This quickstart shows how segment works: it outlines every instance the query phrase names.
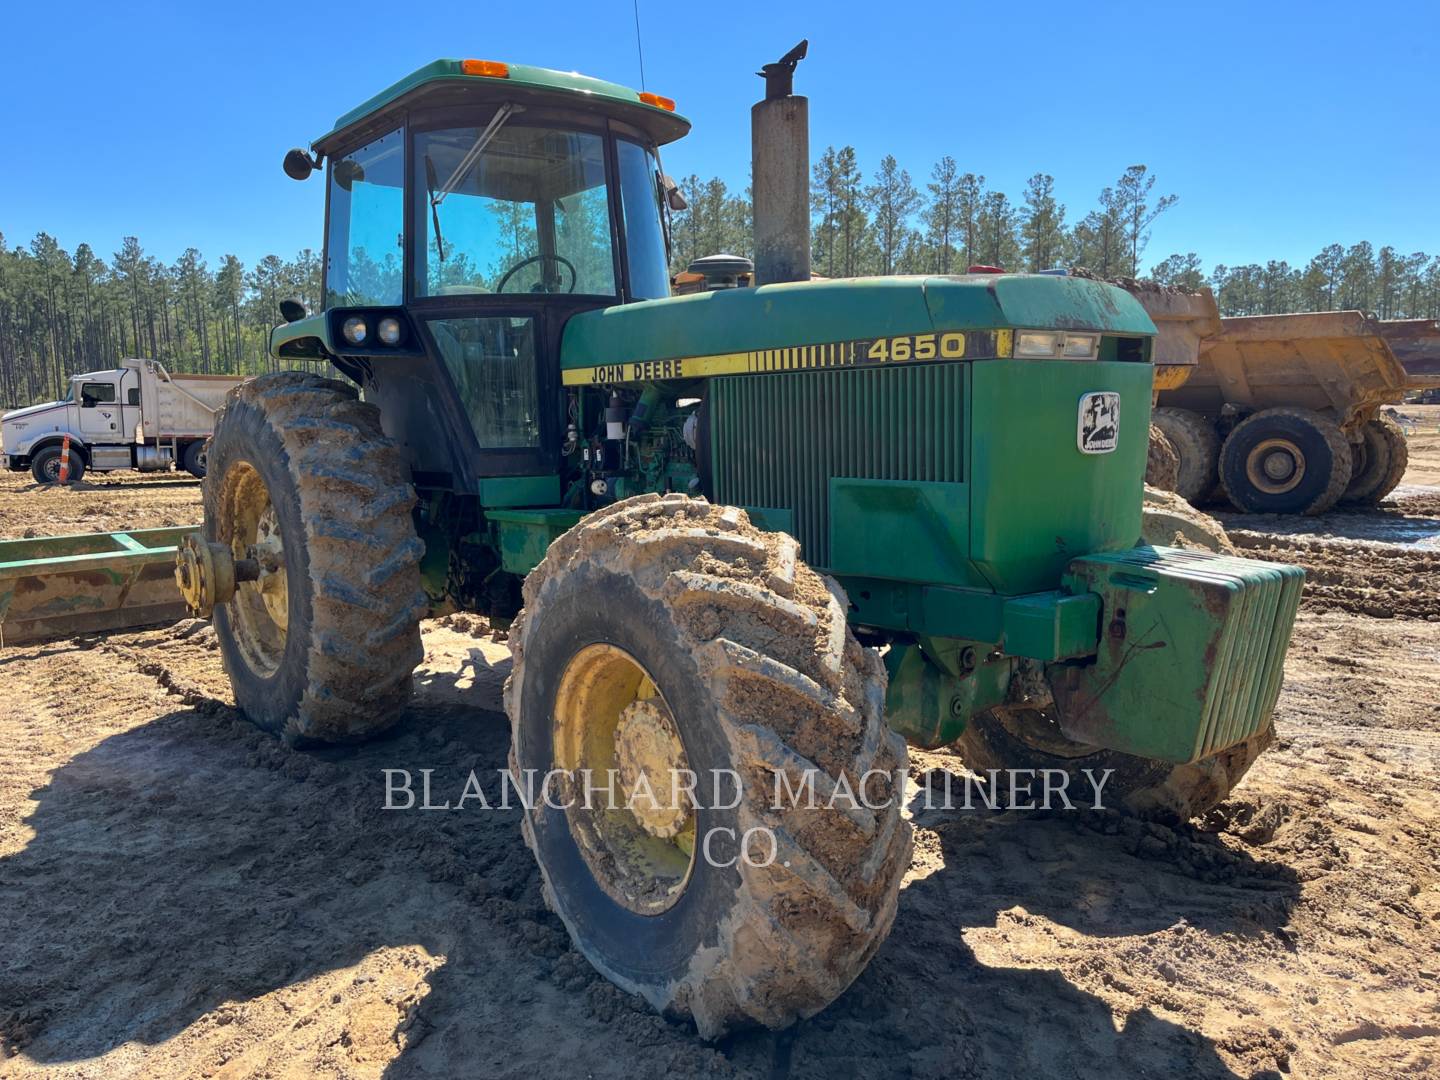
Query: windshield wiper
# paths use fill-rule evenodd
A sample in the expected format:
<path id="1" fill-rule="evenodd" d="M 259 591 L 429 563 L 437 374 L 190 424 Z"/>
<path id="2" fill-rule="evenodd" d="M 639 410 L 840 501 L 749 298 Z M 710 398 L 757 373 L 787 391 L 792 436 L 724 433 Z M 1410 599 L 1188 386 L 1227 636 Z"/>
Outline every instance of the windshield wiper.
<path id="1" fill-rule="evenodd" d="M 445 259 L 445 252 L 438 212 L 438 203 L 435 190 L 437 177 L 433 162 L 427 153 L 424 160 L 426 172 L 427 193 L 430 202 L 432 214 L 432 221 L 439 260 L 443 263 Z"/>
<path id="2" fill-rule="evenodd" d="M 449 178 L 431 198 L 432 206 L 438 206 L 457 186 L 466 173 L 473 167 L 489 144 L 512 114 L 518 110 L 514 104 L 505 104 L 500 107 L 472 146 L 466 153 Z"/>

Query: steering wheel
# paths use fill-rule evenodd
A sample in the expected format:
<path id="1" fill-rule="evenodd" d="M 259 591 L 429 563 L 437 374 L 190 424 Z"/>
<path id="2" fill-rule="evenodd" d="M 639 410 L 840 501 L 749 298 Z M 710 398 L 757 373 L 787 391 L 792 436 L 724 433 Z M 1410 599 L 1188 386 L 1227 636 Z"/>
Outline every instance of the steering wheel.
<path id="1" fill-rule="evenodd" d="M 559 255 L 545 254 L 539 254 L 525 259 L 515 265 L 505 272 L 495 287 L 495 293 L 501 293 L 508 282 L 518 271 L 531 264 L 539 262 L 552 261 L 562 265 L 569 270 L 571 277 L 570 287 L 564 291 L 568 293 L 574 292 L 578 279 L 578 275 L 574 266 L 569 260 Z"/>

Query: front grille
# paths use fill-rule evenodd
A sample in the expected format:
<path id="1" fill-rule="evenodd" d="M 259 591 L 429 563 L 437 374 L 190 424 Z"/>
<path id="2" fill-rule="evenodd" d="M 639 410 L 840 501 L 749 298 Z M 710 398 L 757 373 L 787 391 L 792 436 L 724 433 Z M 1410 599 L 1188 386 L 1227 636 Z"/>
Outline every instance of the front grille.
<path id="1" fill-rule="evenodd" d="M 791 511 L 804 557 L 814 566 L 829 567 L 828 481 L 831 477 L 949 482 L 963 481 L 967 365 L 954 363 L 721 377 L 712 381 L 708 405 L 710 409 L 714 497 L 718 503 Z"/>

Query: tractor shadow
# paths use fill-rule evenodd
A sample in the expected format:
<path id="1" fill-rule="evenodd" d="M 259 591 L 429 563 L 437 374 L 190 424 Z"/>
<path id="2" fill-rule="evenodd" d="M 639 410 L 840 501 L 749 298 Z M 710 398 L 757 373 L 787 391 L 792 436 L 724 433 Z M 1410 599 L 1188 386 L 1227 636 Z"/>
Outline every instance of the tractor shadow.
<path id="1" fill-rule="evenodd" d="M 1231 1076 L 1208 1037 L 1143 1008 L 1116 1027 L 1110 1006 L 1056 970 L 1000 966 L 980 959 L 965 934 L 1012 922 L 1017 907 L 1091 938 L 1159 933 L 1181 924 L 1215 934 L 1279 935 L 1296 887 L 1244 864 L 1205 883 L 1173 861 L 1146 859 L 1132 835 L 1034 816 L 921 812 L 930 871 L 905 888 L 894 932 L 866 971 L 832 1007 L 785 1033 L 740 1033 L 712 1047 L 606 982 L 570 947 L 562 924 L 545 909 L 538 872 L 518 832 L 519 810 L 497 808 L 510 737 L 497 697 L 510 664 L 483 647 L 445 673 L 422 670 L 416 702 L 389 736 L 365 745 L 297 753 L 254 729 L 219 701 L 175 711 L 99 742 L 52 773 L 48 784 L 32 792 L 28 843 L 0 860 L 0 1060 L 17 1053 L 45 1066 L 87 1061 L 124 1045 L 212 1039 L 236 1008 L 285 987 L 297 1009 L 338 1027 L 326 1061 L 345 1065 L 354 1017 L 375 1003 L 356 999 L 348 973 L 333 995 L 327 979 L 390 947 L 418 947 L 437 961 L 414 1000 L 383 1021 L 391 1075 L 550 1075 L 562 1047 L 571 1074 L 657 1076 L 682 1060 L 700 1075 L 824 1077 L 918 1075 L 1112 1076 L 1175 1068 L 1194 1076 Z M 386 769 L 406 769 L 418 804 L 422 769 L 432 769 L 431 803 L 455 802 L 473 770 L 492 809 L 386 810 Z M 271 1031 L 275 1064 L 293 1060 L 304 1034 Z M 226 1031 L 255 1042 L 242 1021 Z"/>

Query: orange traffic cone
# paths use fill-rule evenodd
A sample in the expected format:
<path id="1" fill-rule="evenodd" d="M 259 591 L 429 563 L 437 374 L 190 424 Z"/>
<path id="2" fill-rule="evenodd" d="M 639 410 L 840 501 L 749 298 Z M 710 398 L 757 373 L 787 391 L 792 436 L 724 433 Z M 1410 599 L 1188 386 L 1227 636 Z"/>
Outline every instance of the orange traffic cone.
<path id="1" fill-rule="evenodd" d="M 58 482 L 62 485 L 68 484 L 70 476 L 70 439 L 67 434 L 63 440 L 58 477 Z"/>

